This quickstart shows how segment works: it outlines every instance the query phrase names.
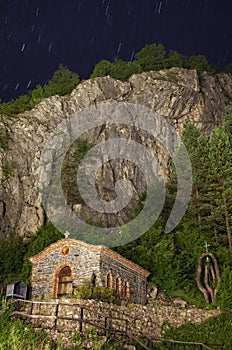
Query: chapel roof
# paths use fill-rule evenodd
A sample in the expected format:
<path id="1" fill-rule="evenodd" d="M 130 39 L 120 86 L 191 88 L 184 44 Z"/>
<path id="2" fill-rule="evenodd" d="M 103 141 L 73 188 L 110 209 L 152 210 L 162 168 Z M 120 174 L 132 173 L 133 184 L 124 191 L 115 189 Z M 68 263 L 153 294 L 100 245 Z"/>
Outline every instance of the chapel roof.
<path id="1" fill-rule="evenodd" d="M 125 258 L 119 254 L 110 249 L 105 246 L 101 245 L 95 245 L 89 244 L 79 240 L 76 240 L 68 238 L 64 238 L 52 244 L 36 255 L 32 257 L 29 258 L 32 263 L 36 263 L 42 260 L 46 257 L 53 251 L 60 248 L 61 249 L 66 246 L 75 246 L 80 248 L 84 248 L 92 252 L 99 252 L 101 256 L 103 254 L 119 262 L 129 268 L 141 274 L 146 277 L 147 277 L 151 274 L 147 270 L 138 265 L 131 261 Z"/>

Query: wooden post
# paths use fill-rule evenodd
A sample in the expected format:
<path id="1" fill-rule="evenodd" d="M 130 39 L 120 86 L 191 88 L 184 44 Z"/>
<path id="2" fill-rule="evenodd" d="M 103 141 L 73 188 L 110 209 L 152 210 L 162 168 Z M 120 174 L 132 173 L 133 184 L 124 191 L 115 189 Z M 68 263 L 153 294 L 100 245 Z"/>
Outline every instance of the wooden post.
<path id="1" fill-rule="evenodd" d="M 31 301 L 30 314 L 30 316 L 31 316 L 33 312 L 33 305 L 34 305 L 33 301 Z M 30 317 L 29 320 L 29 324 L 33 323 L 32 322 L 32 318 Z"/>
<path id="2" fill-rule="evenodd" d="M 105 316 L 104 325 L 104 336 L 106 336 L 107 332 L 107 316 Z"/>
<path id="3" fill-rule="evenodd" d="M 109 331 L 111 330 L 112 318 L 112 313 L 110 308 L 109 313 L 109 320 L 108 325 L 109 329 L 108 327 Z"/>
<path id="4" fill-rule="evenodd" d="M 84 310 L 82 306 L 80 309 L 80 323 L 79 332 L 82 333 L 82 330 L 83 326 L 82 328 L 83 316 L 83 312 Z"/>
<path id="5" fill-rule="evenodd" d="M 59 311 L 59 304 L 57 301 L 55 313 L 54 328 L 53 326 L 54 330 L 56 330 L 57 324 L 58 315 Z"/>
<path id="6" fill-rule="evenodd" d="M 129 343 L 129 339 L 128 330 L 128 320 L 126 320 L 126 342 Z"/>

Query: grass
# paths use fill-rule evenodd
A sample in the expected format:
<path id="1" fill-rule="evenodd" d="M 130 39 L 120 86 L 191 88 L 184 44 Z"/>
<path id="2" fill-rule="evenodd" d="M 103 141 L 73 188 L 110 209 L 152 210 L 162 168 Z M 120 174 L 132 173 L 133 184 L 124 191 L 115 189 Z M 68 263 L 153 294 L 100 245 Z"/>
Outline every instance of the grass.
<path id="1" fill-rule="evenodd" d="M 206 344 L 213 349 L 222 350 L 231 350 L 232 338 L 231 328 L 232 324 L 232 310 L 229 312 L 225 312 L 218 316 L 210 318 L 203 322 L 198 324 L 188 323 L 178 328 L 171 327 L 164 333 L 164 338 L 168 339 L 188 341 L 196 342 L 200 342 Z M 179 344 L 178 348 L 179 350 L 187 348 Z M 159 349 L 168 349 L 168 345 L 167 346 L 163 346 Z"/>
<path id="2" fill-rule="evenodd" d="M 68 350 L 68 348 L 56 343 L 51 339 L 48 336 L 44 330 L 35 331 L 32 325 L 30 325 L 18 319 L 13 319 L 11 316 L 11 311 L 6 303 L 3 300 L 0 311 L 0 350 Z M 92 350 L 119 350 L 123 349 L 123 345 L 121 342 L 117 342 L 109 336 L 107 338 L 104 342 L 97 333 L 97 331 L 94 327 L 90 327 L 87 331 L 85 335 L 78 333 L 74 335 L 73 340 L 72 349 L 80 350 L 87 348 L 82 344 L 86 343 L 86 340 L 92 342 Z"/>
<path id="3" fill-rule="evenodd" d="M 49 339 L 47 335 L 44 330 L 36 332 L 32 326 L 27 324 L 20 320 L 11 318 L 11 311 L 9 308 L 9 306 L 3 298 L 0 307 L 0 350 L 63 350 L 63 347 L 55 343 L 53 340 Z"/>

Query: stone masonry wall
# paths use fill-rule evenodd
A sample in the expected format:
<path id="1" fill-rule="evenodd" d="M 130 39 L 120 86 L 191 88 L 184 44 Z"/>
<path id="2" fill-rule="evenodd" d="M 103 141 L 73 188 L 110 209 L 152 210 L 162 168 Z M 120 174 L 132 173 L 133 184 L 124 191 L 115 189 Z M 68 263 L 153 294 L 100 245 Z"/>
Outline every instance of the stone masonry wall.
<path id="1" fill-rule="evenodd" d="M 50 250 L 46 249 L 40 254 L 38 258 L 33 258 L 32 283 L 32 298 L 34 299 L 44 297 L 51 297 L 55 298 L 57 293 L 57 280 L 59 272 L 62 268 L 62 267 L 69 266 L 72 273 L 73 287 L 77 287 L 84 283 L 90 283 L 92 274 L 94 271 L 98 282 L 100 271 L 99 272 L 100 252 L 98 248 L 91 248 L 87 249 L 79 246 L 70 240 L 62 240 L 57 243 L 54 249 L 54 245 L 52 245 Z"/>
<path id="2" fill-rule="evenodd" d="M 186 308 L 167 305 L 162 305 L 146 306 L 131 304 L 127 306 L 120 306 L 92 300 L 86 300 L 68 299 L 60 301 L 47 303 L 37 302 L 33 305 L 32 315 L 54 316 L 46 319 L 42 317 L 33 319 L 32 322 L 35 325 L 51 329 L 54 336 L 54 323 L 58 304 L 58 317 L 67 317 L 70 319 L 66 320 L 61 318 L 56 321 L 56 330 L 61 332 L 62 338 L 67 342 L 72 340 L 73 335 L 80 332 L 80 331 L 85 333 L 92 323 L 101 335 L 105 334 L 105 328 L 109 328 L 116 331 L 126 332 L 131 335 L 137 336 L 140 335 L 154 338 L 158 338 L 162 336 L 162 328 L 166 323 L 178 327 L 188 322 L 198 323 L 203 321 L 210 317 L 220 314 L 220 310 L 205 310 L 193 308 Z M 31 310 L 31 302 L 20 301 L 19 310 L 29 314 Z M 83 321 L 81 325 L 79 320 L 81 315 Z"/>
<path id="3" fill-rule="evenodd" d="M 112 258 L 103 254 L 102 258 L 100 262 L 100 266 L 101 274 L 106 285 L 106 281 L 105 275 L 106 277 L 110 270 L 112 277 L 113 289 L 116 289 L 116 286 L 115 286 L 117 278 L 119 278 L 121 283 L 122 296 L 125 296 L 126 292 L 126 283 L 129 284 L 129 296 L 130 302 L 137 303 L 145 304 L 147 301 L 147 282 L 145 276 L 140 273 L 129 268 L 124 265 L 119 263 L 115 264 L 115 260 Z"/>

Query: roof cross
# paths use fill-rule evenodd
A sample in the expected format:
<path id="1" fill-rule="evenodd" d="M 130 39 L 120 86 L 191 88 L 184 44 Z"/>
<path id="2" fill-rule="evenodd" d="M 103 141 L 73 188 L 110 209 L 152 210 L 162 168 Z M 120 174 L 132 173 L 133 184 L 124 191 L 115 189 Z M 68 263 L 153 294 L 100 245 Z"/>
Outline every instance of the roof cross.
<path id="1" fill-rule="evenodd" d="M 208 248 L 210 245 L 206 242 L 205 241 L 205 246 L 204 246 L 206 250 L 206 253 L 208 253 Z"/>
<path id="2" fill-rule="evenodd" d="M 69 236 L 70 234 L 67 230 L 64 234 L 65 238 L 67 239 Z"/>

